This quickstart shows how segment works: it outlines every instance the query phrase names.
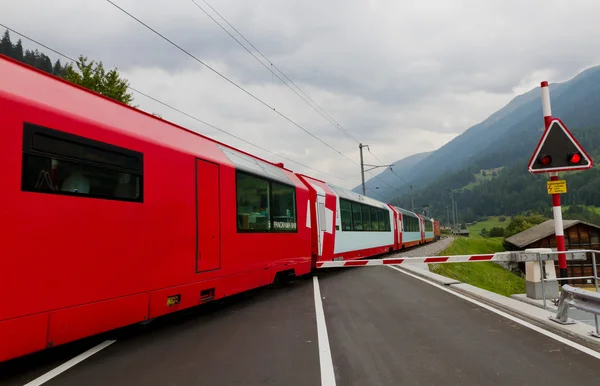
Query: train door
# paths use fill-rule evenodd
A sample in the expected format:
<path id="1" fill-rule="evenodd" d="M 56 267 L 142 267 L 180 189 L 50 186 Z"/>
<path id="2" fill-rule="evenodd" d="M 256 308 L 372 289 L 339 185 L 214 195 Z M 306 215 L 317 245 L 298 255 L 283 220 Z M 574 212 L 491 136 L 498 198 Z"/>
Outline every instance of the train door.
<path id="1" fill-rule="evenodd" d="M 402 217 L 402 213 L 398 211 L 397 217 L 397 221 L 398 245 L 398 249 L 402 249 L 403 247 L 403 241 L 402 239 L 403 235 L 402 222 L 403 224 Z"/>
<path id="2" fill-rule="evenodd" d="M 318 256 L 322 256 L 323 252 L 323 244 L 324 234 L 327 229 L 326 214 L 325 199 L 325 195 L 317 192 L 317 199 L 316 203 L 317 207 L 316 209 L 317 215 L 317 227 L 318 231 L 317 233 L 318 241 Z"/>
<path id="3" fill-rule="evenodd" d="M 196 220 L 197 226 L 197 257 L 196 271 L 200 272 L 219 269 L 221 260 L 220 236 L 220 208 L 219 165 L 204 160 L 196 159 L 196 192 L 197 214 Z"/>

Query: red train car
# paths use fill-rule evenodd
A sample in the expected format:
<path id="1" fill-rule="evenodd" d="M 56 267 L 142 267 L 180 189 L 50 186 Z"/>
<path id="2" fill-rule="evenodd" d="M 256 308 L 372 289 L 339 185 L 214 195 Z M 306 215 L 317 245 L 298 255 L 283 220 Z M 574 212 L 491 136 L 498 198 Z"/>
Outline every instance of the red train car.
<path id="1" fill-rule="evenodd" d="M 0 55 L 0 108 L 3 113 L 0 135 L 0 163 L 3 167 L 0 213 L 5 225 L 0 246 L 0 355 L 2 361 L 159 316 L 272 283 L 277 275 L 302 275 L 310 273 L 317 261 L 360 259 L 428 242 L 429 222 L 414 213 L 292 171 L 213 140 Z"/>
<path id="2" fill-rule="evenodd" d="M 155 317 L 270 283 L 278 273 L 307 274 L 311 268 L 311 230 L 308 226 L 309 190 L 293 172 L 247 154 L 14 61 L 1 57 L 0 62 L 0 109 L 2 113 L 0 160 L 3 169 L 0 210 L 4 225 L 0 250 L 0 361 Z"/>
<path id="3" fill-rule="evenodd" d="M 434 240 L 439 240 L 441 236 L 441 229 L 440 222 L 436 220 L 435 219 L 433 223 L 434 227 Z"/>

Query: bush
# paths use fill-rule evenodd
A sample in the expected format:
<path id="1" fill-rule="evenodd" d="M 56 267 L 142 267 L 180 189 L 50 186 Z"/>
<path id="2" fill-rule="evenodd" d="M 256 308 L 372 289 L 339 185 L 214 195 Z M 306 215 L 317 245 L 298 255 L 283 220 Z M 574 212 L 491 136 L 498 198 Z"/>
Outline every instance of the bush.
<path id="1" fill-rule="evenodd" d="M 483 237 L 487 237 L 488 236 L 488 232 L 486 228 L 482 228 L 481 233 L 480 231 L 480 235 Z"/>
<path id="2" fill-rule="evenodd" d="M 500 221 L 498 222 L 504 222 L 506 221 L 506 217 L 504 216 L 500 216 L 498 220 Z"/>
<path id="3" fill-rule="evenodd" d="M 500 227 L 494 227 L 488 232 L 488 236 L 491 237 L 503 237 L 504 235 L 504 228 Z"/>

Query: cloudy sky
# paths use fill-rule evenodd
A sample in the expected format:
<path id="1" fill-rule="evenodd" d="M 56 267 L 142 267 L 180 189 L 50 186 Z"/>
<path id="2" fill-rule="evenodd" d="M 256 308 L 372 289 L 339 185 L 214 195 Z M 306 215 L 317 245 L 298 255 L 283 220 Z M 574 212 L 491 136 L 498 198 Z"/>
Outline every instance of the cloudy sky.
<path id="1" fill-rule="evenodd" d="M 372 153 L 387 164 L 416 153 L 434 150 L 508 103 L 513 97 L 538 85 L 541 80 L 555 82 L 569 79 L 585 68 L 600 64 L 600 26 L 596 19 L 600 12 L 600 0 L 436 0 L 206 0 L 218 12 L 355 139 L 369 145 Z M 112 67 L 117 66 L 134 88 L 270 151 L 318 170 L 312 170 L 250 145 L 137 94 L 134 101 L 140 108 L 209 136 L 275 162 L 283 161 L 287 167 L 351 188 L 360 183 L 358 144 L 306 103 L 231 38 L 191 0 L 112 0 L 120 6 L 265 102 L 265 106 L 144 27 L 105 0 L 24 0 L 0 2 L 0 22 L 71 56 L 82 54 Z M 241 41 L 242 40 L 203 0 L 194 0 Z M 272 107 L 321 140 L 316 139 L 274 112 Z M 365 153 L 365 163 L 380 163 L 369 154 Z M 25 42 L 25 48 L 37 48 L 31 43 Z"/>

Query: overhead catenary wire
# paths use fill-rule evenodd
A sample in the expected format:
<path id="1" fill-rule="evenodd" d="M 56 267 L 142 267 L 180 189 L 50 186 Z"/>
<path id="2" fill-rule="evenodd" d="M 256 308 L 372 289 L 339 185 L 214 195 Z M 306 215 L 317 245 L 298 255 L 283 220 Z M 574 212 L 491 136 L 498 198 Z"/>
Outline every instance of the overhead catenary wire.
<path id="1" fill-rule="evenodd" d="M 128 89 L 137 93 L 159 104 L 216 130 L 239 140 L 243 142 L 266 152 L 276 157 L 281 158 L 308 169 L 325 175 L 347 181 L 349 180 L 312 167 L 272 151 L 229 132 L 184 111 L 158 99 L 133 87 L 128 84 Z M 34 43 L 74 63 L 78 62 L 74 58 L 63 53 L 6 25 L 0 23 L 0 26 L 20 36 L 25 39 Z"/>
<path id="2" fill-rule="evenodd" d="M 411 184 L 403 178 L 397 174 L 394 170 L 390 168 L 390 171 L 401 180 L 410 186 Z M 386 164 L 374 154 L 371 152 L 370 148 L 367 148 L 368 152 L 379 162 L 383 164 Z"/>
<path id="3" fill-rule="evenodd" d="M 358 166 L 356 162 L 308 130 L 284 114 L 280 112 L 266 102 L 250 92 L 209 65 L 182 47 L 151 27 L 147 24 L 110 0 L 105 0 L 110 4 L 136 21 L 172 45 L 177 48 L 196 61 L 223 79 L 254 99 L 280 116 L 312 137 L 354 164 Z"/>
<path id="4" fill-rule="evenodd" d="M 232 34 L 220 23 L 194 0 L 191 0 L 194 4 L 225 32 L 269 71 L 306 103 L 311 107 L 331 124 L 349 138 L 357 143 L 360 142 L 338 123 L 324 110 L 306 93 L 284 73 L 240 32 L 226 19 L 205 0 L 202 1 L 214 12 L 262 57 L 267 61 L 269 65 L 264 63 L 250 50 Z M 270 67 L 275 68 L 282 76 L 286 78 L 288 82 L 282 79 L 279 75 L 274 72 Z M 297 91 L 287 83 L 289 82 L 295 86 L 298 91 Z M 304 96 L 300 95 L 301 92 Z M 310 104 L 307 99 L 311 102 Z"/>
<path id="5" fill-rule="evenodd" d="M 351 139 L 358 143 L 360 142 L 340 125 L 307 94 L 282 71 L 268 58 L 222 15 L 205 0 L 202 1 L 216 14 L 231 28 L 262 57 L 268 62 L 268 65 L 262 61 L 238 39 L 211 15 L 200 5 L 195 0 L 191 0 L 195 5 L 226 33 L 269 71 L 306 103 L 310 106 L 339 130 Z M 292 84 L 299 90 L 297 91 L 293 88 L 270 68 L 269 65 L 275 69 Z M 392 188 L 400 192 L 400 190 L 373 174 L 374 173 L 368 172 L 378 180 Z M 409 185 L 409 183 L 392 170 L 393 174 Z M 368 147 L 369 152 L 381 163 L 384 163 L 373 154 Z M 306 99 L 311 101 L 314 104 L 308 103 Z M 298 91 L 303 94 L 306 98 L 299 94 Z"/>

